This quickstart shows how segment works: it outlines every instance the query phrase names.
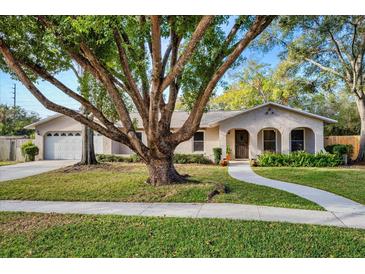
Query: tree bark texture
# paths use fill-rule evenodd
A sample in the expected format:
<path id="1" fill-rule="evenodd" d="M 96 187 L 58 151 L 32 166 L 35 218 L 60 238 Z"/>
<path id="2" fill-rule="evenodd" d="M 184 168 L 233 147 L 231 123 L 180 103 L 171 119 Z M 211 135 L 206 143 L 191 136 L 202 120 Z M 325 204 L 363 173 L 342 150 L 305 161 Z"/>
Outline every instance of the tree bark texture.
<path id="1" fill-rule="evenodd" d="M 93 130 L 88 127 L 84 125 L 83 127 L 82 136 L 82 158 L 80 162 L 80 164 L 85 165 L 95 165 L 98 163 L 96 159 L 94 147 L 94 135 Z"/>

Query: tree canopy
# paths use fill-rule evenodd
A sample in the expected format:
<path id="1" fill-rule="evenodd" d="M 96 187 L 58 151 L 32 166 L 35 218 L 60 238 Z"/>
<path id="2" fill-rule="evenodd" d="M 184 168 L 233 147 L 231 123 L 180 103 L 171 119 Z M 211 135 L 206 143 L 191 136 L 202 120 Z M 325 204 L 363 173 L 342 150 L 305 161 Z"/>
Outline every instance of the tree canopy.
<path id="1" fill-rule="evenodd" d="M 264 64 L 251 60 L 249 60 L 245 65 L 242 72 L 238 72 L 232 79 L 233 83 L 222 94 L 217 96 L 212 99 L 209 105 L 210 109 L 230 110 L 247 109 L 270 101 L 280 103 L 285 105 L 298 106 L 300 105 L 300 97 L 306 94 L 315 92 L 315 86 L 313 86 L 311 82 L 301 77 L 289 77 L 282 73 L 284 63 L 275 68 L 271 68 L 269 64 Z"/>
<path id="2" fill-rule="evenodd" d="M 172 162 L 173 151 L 178 144 L 191 138 L 198 128 L 206 106 L 215 88 L 223 76 L 239 59 L 242 53 L 250 44 L 273 20 L 276 16 L 244 16 L 232 17 L 233 25 L 227 16 L 2 16 L 0 20 L 0 51 L 3 56 L 0 67 L 18 78 L 39 101 L 49 109 L 69 116 L 108 137 L 126 145 L 136 152 L 148 166 L 150 171 L 150 183 L 155 184 L 162 184 L 184 179 L 175 171 Z M 54 76 L 57 72 L 70 69 L 73 61 L 79 65 L 102 85 L 116 110 L 122 127 L 117 127 L 95 103 L 85 98 L 62 83 Z M 77 101 L 99 121 L 93 121 L 81 113 L 58 104 L 46 98 L 33 82 L 40 78 L 46 80 Z M 181 128 L 171 132 L 170 125 L 173 111 L 180 90 L 191 100 L 191 112 Z M 129 98 L 140 117 L 147 136 L 146 145 L 137 136 L 125 98 Z"/>

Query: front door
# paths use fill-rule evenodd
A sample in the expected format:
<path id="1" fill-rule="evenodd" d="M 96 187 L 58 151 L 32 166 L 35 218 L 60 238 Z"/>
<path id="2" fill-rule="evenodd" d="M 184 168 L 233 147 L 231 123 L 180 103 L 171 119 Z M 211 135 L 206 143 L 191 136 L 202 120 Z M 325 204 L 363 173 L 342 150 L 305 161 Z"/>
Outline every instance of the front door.
<path id="1" fill-rule="evenodd" d="M 249 156 L 249 135 L 247 131 L 245 130 L 235 130 L 235 158 L 238 159 L 248 158 Z"/>

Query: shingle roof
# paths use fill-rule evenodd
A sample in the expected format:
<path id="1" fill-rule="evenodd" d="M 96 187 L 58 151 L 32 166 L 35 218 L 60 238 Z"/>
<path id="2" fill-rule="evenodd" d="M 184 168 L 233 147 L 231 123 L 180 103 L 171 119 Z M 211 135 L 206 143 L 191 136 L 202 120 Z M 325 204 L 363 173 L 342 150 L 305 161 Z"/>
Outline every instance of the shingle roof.
<path id="1" fill-rule="evenodd" d="M 203 114 L 202 119 L 200 125 L 200 127 L 209 127 L 211 124 L 216 123 L 224 119 L 227 119 L 241 113 L 241 111 L 210 111 Z M 172 116 L 171 123 L 171 128 L 176 128 L 181 127 L 188 117 L 190 113 L 183 111 L 175 111 Z M 142 121 L 139 114 L 137 113 L 132 113 L 131 116 L 132 119 L 137 119 L 138 123 L 138 127 L 141 128 L 142 126 Z"/>
<path id="2" fill-rule="evenodd" d="M 298 109 L 272 102 L 268 102 L 249 109 L 244 110 L 232 111 L 210 111 L 203 114 L 201 122 L 199 127 L 212 127 L 217 125 L 223 121 L 238 115 L 250 112 L 257 109 L 268 106 L 274 106 L 296 113 L 316 119 L 321 120 L 327 123 L 337 123 L 337 121 L 326 117 L 314 114 Z M 172 116 L 171 124 L 171 128 L 177 128 L 181 127 L 188 117 L 190 113 L 182 111 L 175 111 Z M 63 114 L 56 114 L 29 125 L 24 128 L 30 129 L 34 129 L 38 125 L 59 117 Z M 137 119 L 137 128 L 142 128 L 142 121 L 138 113 L 131 113 L 130 115 L 132 119 Z M 121 125 L 120 121 L 116 125 Z"/>

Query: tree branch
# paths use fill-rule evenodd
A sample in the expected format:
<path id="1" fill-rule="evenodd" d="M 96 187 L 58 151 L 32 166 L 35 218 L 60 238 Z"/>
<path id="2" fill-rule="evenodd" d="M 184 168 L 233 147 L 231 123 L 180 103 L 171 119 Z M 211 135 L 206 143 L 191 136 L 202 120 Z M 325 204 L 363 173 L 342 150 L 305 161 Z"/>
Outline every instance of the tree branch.
<path id="1" fill-rule="evenodd" d="M 37 16 L 39 22 L 46 28 L 51 30 L 73 60 L 74 60 L 78 63 L 86 70 L 93 74 L 96 79 L 103 83 L 116 108 L 119 117 L 123 125 L 129 139 L 129 142 L 143 159 L 147 159 L 149 154 L 149 149 L 138 139 L 135 131 L 127 108 L 115 84 L 116 80 L 115 79 L 100 62 L 93 52 L 89 49 L 85 43 L 81 42 L 79 46 L 83 54 L 77 52 L 69 46 L 66 46 L 61 35 L 54 31 L 54 27 L 52 23 L 47 20 L 44 16 Z M 146 126 L 144 120 L 144 128 Z"/>
<path id="2" fill-rule="evenodd" d="M 78 94 L 69 88 L 53 76 L 40 66 L 26 61 L 18 60 L 19 63 L 22 64 L 32 71 L 37 75 L 52 84 L 64 93 L 80 103 L 83 106 L 90 112 L 93 113 L 96 118 L 110 130 L 116 132 L 121 130 L 115 127 L 113 123 L 108 120 L 91 102 Z"/>
<path id="3" fill-rule="evenodd" d="M 169 74 L 165 77 L 162 83 L 161 88 L 162 91 L 166 89 L 175 78 L 175 77 L 181 73 L 185 65 L 193 54 L 199 42 L 202 38 L 205 32 L 208 28 L 212 22 L 214 18 L 214 16 L 203 16 L 195 30 L 189 42 L 174 67 L 170 70 Z"/>
<path id="4" fill-rule="evenodd" d="M 329 67 L 327 67 L 317 62 L 312 59 L 306 57 L 303 59 L 310 63 L 316 66 L 322 70 L 326 72 L 332 73 L 333 74 L 337 76 L 346 81 L 346 78 L 342 75 L 333 69 Z"/>
<path id="5" fill-rule="evenodd" d="M 114 31 L 114 38 L 118 49 L 119 57 L 122 68 L 127 80 L 128 85 L 127 90 L 126 90 L 132 99 L 141 115 L 142 119 L 148 121 L 147 109 L 144 103 L 137 85 L 133 78 L 130 67 L 129 66 L 126 53 L 123 47 L 122 42 L 122 38 L 118 30 L 116 28 Z"/>
<path id="6" fill-rule="evenodd" d="M 245 35 L 239 42 L 232 52 L 228 55 L 225 61 L 215 72 L 213 76 L 205 88 L 199 95 L 188 118 L 180 129 L 176 133 L 171 134 L 170 139 L 171 143 L 179 143 L 186 140 L 190 139 L 199 126 L 201 118 L 203 114 L 206 105 L 216 85 L 221 78 L 224 74 L 237 59 L 243 51 L 249 44 L 253 40 L 273 21 L 276 16 L 257 16 L 255 21 Z"/>
<path id="7" fill-rule="evenodd" d="M 11 70 L 16 74 L 18 78 L 22 83 L 37 99 L 40 103 L 48 109 L 65 115 L 70 117 L 79 122 L 86 125 L 96 131 L 109 138 L 127 145 L 131 145 L 126 135 L 119 131 L 117 133 L 109 130 L 99 124 L 94 122 L 90 120 L 86 117 L 79 113 L 73 110 L 59 105 L 54 103 L 47 99 L 33 83 L 26 74 L 2 39 L 0 39 L 0 51 L 3 56 L 5 61 Z"/>

